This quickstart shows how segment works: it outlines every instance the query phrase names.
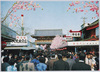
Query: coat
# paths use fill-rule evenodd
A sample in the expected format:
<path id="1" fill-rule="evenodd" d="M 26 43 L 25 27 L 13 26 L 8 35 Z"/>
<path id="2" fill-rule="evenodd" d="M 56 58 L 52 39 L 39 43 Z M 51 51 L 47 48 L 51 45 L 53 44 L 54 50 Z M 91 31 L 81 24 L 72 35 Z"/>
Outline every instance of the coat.
<path id="1" fill-rule="evenodd" d="M 19 72 L 20 71 L 35 71 L 35 67 L 34 63 L 30 63 L 29 61 L 25 61 L 24 63 L 20 64 Z"/>
<path id="2" fill-rule="evenodd" d="M 80 70 L 78 71 L 83 70 L 87 71 L 88 69 L 88 71 L 91 70 L 91 66 L 87 64 L 86 64 L 83 62 L 79 62 L 74 64 L 73 63 L 72 70 Z"/>
<path id="3" fill-rule="evenodd" d="M 40 71 L 45 71 L 47 67 L 47 65 L 43 63 L 40 63 L 36 65 L 37 70 Z"/>
<path id="4" fill-rule="evenodd" d="M 68 62 L 70 70 L 71 70 L 72 66 L 72 65 L 76 63 L 73 59 L 72 59 L 69 58 L 65 61 Z"/>
<path id="5" fill-rule="evenodd" d="M 56 61 L 55 61 L 53 65 L 53 70 L 64 70 L 62 71 L 66 70 L 69 70 L 69 64 L 61 59 Z"/>
<path id="6" fill-rule="evenodd" d="M 1 71 L 7 71 L 7 67 L 9 66 L 9 63 L 5 62 L 6 63 L 2 63 L 1 66 Z"/>
<path id="7" fill-rule="evenodd" d="M 50 59 L 47 63 L 48 68 L 49 70 L 53 70 L 53 64 L 56 60 L 57 62 L 57 59 Z"/>

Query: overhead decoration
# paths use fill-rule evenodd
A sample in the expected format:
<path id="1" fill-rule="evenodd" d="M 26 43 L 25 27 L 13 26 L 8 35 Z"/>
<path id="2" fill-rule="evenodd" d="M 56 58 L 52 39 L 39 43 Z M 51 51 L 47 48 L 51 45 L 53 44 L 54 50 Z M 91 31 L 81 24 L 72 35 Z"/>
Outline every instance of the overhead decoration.
<path id="1" fill-rule="evenodd" d="M 63 40 L 63 37 L 58 35 L 56 35 L 56 36 L 52 41 L 51 45 L 50 46 L 51 49 L 56 49 L 60 47 L 68 45 L 67 44 L 67 42 Z"/>
<path id="2" fill-rule="evenodd" d="M 40 5 L 38 4 L 35 3 L 37 2 L 29 1 L 16 1 L 13 5 L 8 11 L 6 15 L 2 21 L 3 23 L 5 21 L 8 16 L 10 18 L 12 23 L 15 24 L 17 23 L 15 22 L 21 18 L 19 17 L 15 14 L 18 10 L 24 10 L 28 11 L 33 9 L 34 12 L 36 9 L 36 8 L 40 8 Z M 13 25 L 8 25 L 11 26 Z M 43 8 L 42 9 L 43 11 Z"/>
<path id="3" fill-rule="evenodd" d="M 69 12 L 72 11 L 72 13 L 79 13 L 79 12 L 84 12 L 84 14 L 88 13 L 88 12 L 94 12 L 96 14 L 96 16 L 92 18 L 99 17 L 99 1 L 73 1 L 69 4 L 69 7 L 68 7 L 67 12 Z M 79 6 L 79 7 L 78 6 Z M 73 10 L 73 11 L 72 10 Z"/>

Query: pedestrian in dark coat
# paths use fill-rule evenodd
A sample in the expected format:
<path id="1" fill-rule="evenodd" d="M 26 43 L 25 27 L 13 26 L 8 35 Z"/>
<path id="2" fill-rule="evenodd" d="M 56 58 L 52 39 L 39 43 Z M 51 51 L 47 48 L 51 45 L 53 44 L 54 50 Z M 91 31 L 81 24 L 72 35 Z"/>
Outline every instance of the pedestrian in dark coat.
<path id="1" fill-rule="evenodd" d="M 53 70 L 64 70 L 62 71 L 66 70 L 69 70 L 69 64 L 66 62 L 62 60 L 62 55 L 60 54 L 58 54 L 58 59 L 60 60 L 55 61 L 53 65 Z"/>
<path id="2" fill-rule="evenodd" d="M 9 59 L 9 57 L 5 57 L 3 60 L 4 63 L 1 64 L 1 70 L 3 71 L 7 71 L 7 67 L 11 64 L 8 63 Z"/>
<path id="3" fill-rule="evenodd" d="M 47 66 L 48 70 L 52 71 L 53 69 L 53 63 L 58 60 L 55 58 L 55 54 L 52 54 L 49 61 L 47 62 Z"/>
<path id="4" fill-rule="evenodd" d="M 69 54 L 68 53 L 66 62 L 68 62 L 70 69 L 71 71 L 72 65 L 76 63 L 72 58 L 71 60 L 71 55 Z"/>
<path id="5" fill-rule="evenodd" d="M 83 53 L 82 52 L 79 56 L 79 62 L 74 64 L 73 63 L 72 70 L 83 70 L 87 71 L 88 69 L 88 71 L 92 69 L 91 68 L 89 65 L 85 64 L 84 59 L 85 61 L 85 54 Z"/>

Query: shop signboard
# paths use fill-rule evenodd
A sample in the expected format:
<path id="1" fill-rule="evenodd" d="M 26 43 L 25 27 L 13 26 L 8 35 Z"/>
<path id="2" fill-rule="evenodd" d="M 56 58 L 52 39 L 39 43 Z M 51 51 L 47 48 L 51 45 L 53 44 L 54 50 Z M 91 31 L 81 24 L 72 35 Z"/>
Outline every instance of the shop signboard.
<path id="1" fill-rule="evenodd" d="M 74 40 L 73 39 L 73 37 L 71 36 L 67 36 L 63 37 L 63 40 L 70 41 Z"/>
<path id="2" fill-rule="evenodd" d="M 70 32 L 72 37 L 81 37 L 82 33 L 81 31 L 74 31 L 70 30 L 69 32 Z"/>
<path id="3" fill-rule="evenodd" d="M 81 37 L 81 32 L 72 32 L 71 35 L 73 37 Z"/>
<path id="4" fill-rule="evenodd" d="M 28 44 L 27 40 L 27 36 L 16 36 L 16 40 L 13 42 L 11 42 L 11 45 L 17 46 L 15 45 L 19 46 L 23 46 Z"/>

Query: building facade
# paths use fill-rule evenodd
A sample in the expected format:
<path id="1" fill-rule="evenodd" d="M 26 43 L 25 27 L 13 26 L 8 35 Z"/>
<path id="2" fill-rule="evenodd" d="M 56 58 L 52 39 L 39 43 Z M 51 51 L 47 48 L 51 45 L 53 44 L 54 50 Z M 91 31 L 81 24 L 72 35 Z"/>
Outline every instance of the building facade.
<path id="1" fill-rule="evenodd" d="M 35 42 L 36 45 L 45 45 L 45 43 L 47 47 L 45 48 L 50 48 L 51 43 L 54 37 L 57 35 L 63 36 L 62 29 L 39 29 L 35 30 L 35 31 L 33 35 L 31 35 L 31 37 L 36 39 Z"/>

